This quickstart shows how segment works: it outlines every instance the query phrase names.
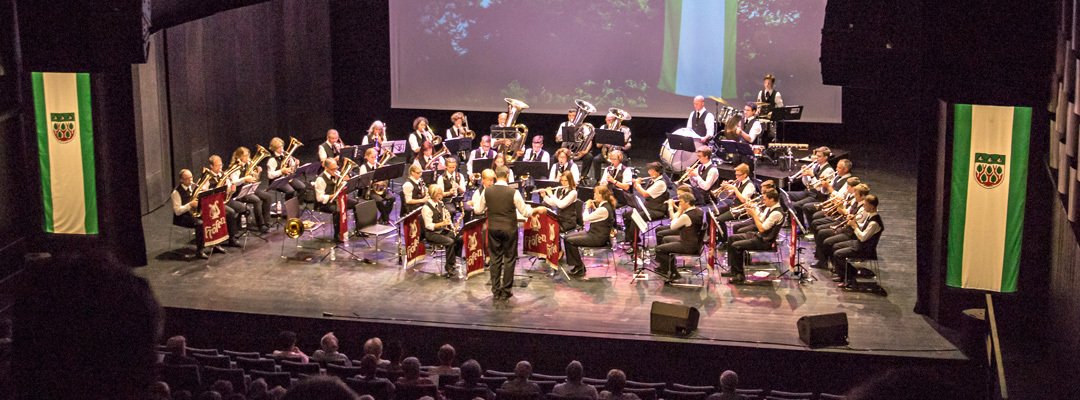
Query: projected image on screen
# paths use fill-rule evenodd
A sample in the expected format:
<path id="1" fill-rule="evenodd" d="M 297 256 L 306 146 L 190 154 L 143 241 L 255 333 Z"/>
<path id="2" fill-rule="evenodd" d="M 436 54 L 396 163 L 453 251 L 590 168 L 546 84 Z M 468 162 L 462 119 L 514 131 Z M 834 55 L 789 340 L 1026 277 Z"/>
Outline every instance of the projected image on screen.
<path id="1" fill-rule="evenodd" d="M 529 113 L 564 113 L 579 98 L 593 103 L 598 109 L 623 108 L 635 116 L 684 117 L 692 110 L 692 96 L 701 95 L 721 97 L 736 106 L 755 99 L 766 74 L 773 74 L 785 105 L 804 105 L 803 121 L 840 122 L 840 88 L 822 85 L 818 60 L 825 0 L 705 0 L 695 1 L 619 0 L 597 1 L 567 0 L 485 0 L 481 1 L 395 0 L 390 2 L 391 33 L 392 107 L 401 108 L 498 111 L 506 108 L 504 97 L 519 99 L 530 105 Z M 713 110 L 716 104 L 709 100 L 706 106 Z"/>

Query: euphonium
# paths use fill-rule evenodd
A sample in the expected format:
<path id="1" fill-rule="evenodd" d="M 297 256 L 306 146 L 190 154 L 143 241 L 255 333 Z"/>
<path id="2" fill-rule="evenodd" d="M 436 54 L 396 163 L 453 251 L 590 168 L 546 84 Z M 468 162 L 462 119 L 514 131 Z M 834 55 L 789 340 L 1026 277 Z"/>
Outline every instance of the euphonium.
<path id="1" fill-rule="evenodd" d="M 432 156 L 424 167 L 425 170 L 433 169 L 431 168 L 436 165 L 441 163 L 438 159 L 448 153 L 448 149 L 444 147 L 442 149 L 432 155 Z"/>
<path id="2" fill-rule="evenodd" d="M 229 181 L 229 177 L 232 173 L 240 170 L 244 166 L 238 159 L 230 165 L 228 169 L 223 172 L 222 177 L 218 182 L 215 188 L 219 188 L 227 185 Z"/>
<path id="3" fill-rule="evenodd" d="M 335 184 L 335 190 L 333 196 L 331 196 L 331 200 L 335 199 L 345 187 L 348 179 L 349 172 L 358 165 L 354 161 L 348 158 L 344 158 L 343 167 L 339 171 L 339 176 Z"/>
<path id="4" fill-rule="evenodd" d="M 198 196 L 204 189 L 207 185 L 209 181 L 212 177 L 212 172 L 208 168 L 204 167 L 200 179 L 195 186 L 193 193 L 193 198 L 198 198 Z M 199 218 L 201 217 L 201 211 L 196 207 L 189 211 L 194 217 Z"/>
<path id="5" fill-rule="evenodd" d="M 293 157 L 292 156 L 297 147 L 303 146 L 303 143 L 296 139 L 290 136 L 290 143 L 286 152 L 286 155 L 283 160 L 279 166 L 279 170 L 286 168 L 291 162 Z"/>
<path id="6" fill-rule="evenodd" d="M 287 221 L 284 231 L 287 237 L 294 239 L 299 238 L 303 234 L 305 230 L 305 226 L 299 218 L 292 218 Z"/>
<path id="7" fill-rule="evenodd" d="M 521 110 L 529 107 L 527 104 L 519 100 L 508 98 L 503 98 L 508 104 L 507 121 L 506 126 L 516 128 L 518 132 L 517 136 L 505 150 L 504 154 L 507 162 L 514 162 L 517 156 L 517 152 L 523 148 L 524 141 L 528 134 L 528 129 L 526 125 L 522 124 L 515 124 L 517 118 L 520 116 Z"/>
<path id="8" fill-rule="evenodd" d="M 257 153 L 255 157 L 251 159 L 244 171 L 243 176 L 251 176 L 255 170 L 257 166 L 262 160 L 270 155 L 269 151 L 260 145 L 257 145 Z"/>

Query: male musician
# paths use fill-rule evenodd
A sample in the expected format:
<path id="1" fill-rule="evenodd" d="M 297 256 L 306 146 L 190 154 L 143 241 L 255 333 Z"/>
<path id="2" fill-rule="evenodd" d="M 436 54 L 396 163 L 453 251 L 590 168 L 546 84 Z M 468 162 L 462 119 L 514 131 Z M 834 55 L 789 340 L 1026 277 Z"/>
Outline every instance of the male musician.
<path id="1" fill-rule="evenodd" d="M 674 204 L 680 202 L 679 197 L 684 193 L 694 193 L 693 188 L 689 185 L 683 184 L 676 187 L 676 196 L 666 201 L 668 213 L 668 219 L 672 221 L 676 220 L 681 214 L 681 210 Z M 671 229 L 671 225 L 662 225 L 655 228 L 656 243 L 663 243 L 664 236 L 665 237 L 679 234 L 677 230 Z"/>
<path id="2" fill-rule="evenodd" d="M 703 96 L 699 95 L 693 99 L 694 110 L 690 115 L 687 121 L 687 128 L 693 129 L 698 136 L 702 137 L 702 143 L 708 143 L 714 137 L 715 125 L 715 117 L 712 113 L 705 109 L 705 100 Z"/>
<path id="3" fill-rule="evenodd" d="M 858 177 L 849 177 L 844 187 L 834 192 L 826 202 L 818 203 L 822 209 L 817 211 L 813 214 L 809 228 L 811 232 L 816 232 L 828 226 L 838 222 L 837 214 L 845 214 L 844 208 L 852 208 L 855 199 L 856 189 L 859 185 L 868 188 Z M 842 206 L 834 206 L 830 204 L 826 204 L 834 201 L 840 201 Z M 825 211 L 831 211 L 828 215 Z M 870 193 L 867 191 L 863 196 Z"/>
<path id="4" fill-rule="evenodd" d="M 572 172 L 575 185 L 580 181 L 579 171 L 577 165 L 571 161 L 572 154 L 570 150 L 564 147 L 557 150 L 555 154 L 556 162 L 552 164 L 549 176 L 549 180 L 555 180 L 565 172 Z"/>
<path id="5" fill-rule="evenodd" d="M 432 141 L 433 139 L 428 129 L 428 120 L 424 117 L 418 117 L 414 120 L 413 125 L 414 131 L 408 135 L 407 156 L 407 162 L 412 163 L 417 154 L 420 154 L 424 141 Z"/>
<path id="6" fill-rule="evenodd" d="M 756 189 L 749 177 L 749 167 L 745 164 L 739 164 L 734 169 L 736 179 L 734 183 L 728 182 L 721 183 L 720 190 L 725 193 L 730 193 L 731 197 L 717 203 L 717 207 L 716 212 L 720 215 L 718 219 L 720 226 L 721 237 L 726 237 L 727 233 L 727 222 L 737 219 L 730 210 L 734 207 L 739 206 L 751 200 L 754 196 Z"/>
<path id="7" fill-rule="evenodd" d="M 505 112 L 498 114 L 498 127 L 507 127 L 508 114 Z"/>
<path id="8" fill-rule="evenodd" d="M 622 163 L 624 156 L 620 150 L 613 150 L 609 156 L 612 165 L 604 170 L 602 177 L 598 181 L 598 186 L 601 185 L 607 186 L 612 192 L 617 201 L 618 202 L 613 204 L 617 209 L 626 206 L 618 197 L 614 195 L 615 191 L 619 190 L 628 197 L 630 196 L 630 191 L 633 181 L 633 172 Z"/>
<path id="9" fill-rule="evenodd" d="M 446 168 L 444 172 L 438 176 L 436 184 L 441 187 L 444 194 L 446 206 L 452 215 L 456 215 L 460 211 L 453 200 L 459 196 L 463 196 L 466 191 L 466 180 L 465 176 L 457 171 L 457 167 L 458 163 L 456 157 L 446 157 Z"/>
<path id="10" fill-rule="evenodd" d="M 423 206 L 421 213 L 424 222 L 425 230 L 424 234 L 427 241 L 438 245 L 446 246 L 444 273 L 443 277 L 450 278 L 453 274 L 456 258 L 461 251 L 463 240 L 462 236 L 455 231 L 454 222 L 449 211 L 445 207 L 443 200 L 443 191 L 441 185 L 431 185 L 429 189 L 430 196 Z"/>
<path id="11" fill-rule="evenodd" d="M 767 103 L 770 110 L 779 107 L 784 107 L 783 101 L 779 92 L 774 90 L 775 79 L 772 74 L 767 74 L 764 78 L 763 83 L 764 89 L 758 93 L 756 101 L 760 103 Z"/>
<path id="12" fill-rule="evenodd" d="M 452 127 L 448 128 L 445 133 L 446 139 L 454 139 L 464 137 L 465 133 L 467 129 L 463 126 L 465 115 L 461 112 L 456 112 L 451 115 Z"/>
<path id="13" fill-rule="evenodd" d="M 282 139 L 275 137 L 270 141 L 270 150 L 272 155 L 267 161 L 267 174 L 271 184 L 272 184 L 278 179 L 294 173 L 299 163 L 297 157 L 290 157 L 288 164 L 284 164 L 286 155 L 284 151 L 284 144 Z M 301 192 L 307 188 L 302 179 L 291 179 L 288 183 L 277 187 L 276 190 L 284 194 L 286 201 L 295 197 L 297 192 Z"/>
<path id="14" fill-rule="evenodd" d="M 357 200 L 343 193 L 338 195 L 346 196 L 346 208 L 343 210 L 339 208 L 335 195 L 336 186 L 341 178 L 339 175 L 337 162 L 333 158 L 329 158 L 323 161 L 323 166 L 324 172 L 318 176 L 314 184 L 317 205 L 316 206 L 319 211 L 330 213 L 332 214 L 333 240 L 340 242 L 341 232 L 348 229 L 347 224 L 340 224 L 341 214 L 346 212 L 350 209 L 354 209 L 357 205 Z M 358 214 L 354 210 L 354 223 L 358 228 L 360 223 Z"/>
<path id="15" fill-rule="evenodd" d="M 610 158 L 611 150 L 621 150 L 625 157 L 625 152 L 631 148 L 631 132 L 628 126 L 623 125 L 617 129 L 623 133 L 625 145 L 620 147 L 606 144 L 596 146 L 600 149 L 601 157 L 595 158 L 594 163 L 598 164 L 594 173 L 598 182 L 601 181 L 601 177 L 602 171 L 601 166 L 610 163 L 610 161 L 601 156 L 606 148 Z M 615 130 L 616 115 L 612 113 L 606 114 L 605 124 L 600 128 L 607 130 Z"/>
<path id="16" fill-rule="evenodd" d="M 583 222 L 590 224 L 588 230 L 584 232 L 576 232 L 565 236 L 564 240 L 567 260 L 568 265 L 573 268 L 567 274 L 575 276 L 584 276 L 586 272 L 581 256 L 579 246 L 597 247 L 606 245 L 611 239 L 611 233 L 614 228 L 615 218 L 614 198 L 607 186 L 597 186 L 594 190 L 594 198 L 585 204 L 585 212 L 582 218 Z"/>
<path id="17" fill-rule="evenodd" d="M 512 291 L 514 271 L 517 260 L 518 224 L 518 213 L 526 219 L 534 213 L 547 213 L 547 207 L 531 207 L 525 203 L 521 194 L 507 184 L 509 169 L 501 165 L 494 170 L 497 182 L 485 190 L 483 195 L 474 205 L 476 212 L 488 214 L 488 230 L 487 239 L 488 253 L 491 258 L 490 278 L 494 300 L 507 300 L 513 296 Z"/>
<path id="18" fill-rule="evenodd" d="M 378 120 L 376 120 L 370 125 L 366 135 L 362 139 L 362 145 L 372 144 L 376 142 L 381 143 L 385 143 L 387 140 L 384 123 Z"/>
<path id="19" fill-rule="evenodd" d="M 663 166 L 658 162 L 648 163 L 647 169 L 649 177 L 644 180 L 640 178 L 634 179 L 632 188 L 644 199 L 645 210 L 638 209 L 638 211 L 646 213 L 649 220 L 659 220 L 664 218 L 665 210 L 665 203 L 669 198 L 666 182 L 663 177 Z M 630 242 L 637 236 L 639 231 L 636 224 L 632 222 L 632 216 L 633 210 L 625 210 L 622 215 L 622 219 L 627 228 L 625 237 L 626 242 Z M 636 209 L 636 201 L 631 205 Z M 643 240 L 639 240 L 639 245 Z M 632 250 L 628 247 L 627 251 Z"/>
<path id="20" fill-rule="evenodd" d="M 211 179 L 208 182 L 208 187 L 212 188 L 223 187 L 228 187 L 225 205 L 226 211 L 226 219 L 230 237 L 237 238 L 240 225 L 239 222 L 239 216 L 248 214 L 246 206 L 242 203 L 230 197 L 232 193 L 235 193 L 235 187 L 224 174 L 222 159 L 217 155 L 213 155 L 209 158 Z"/>
<path id="21" fill-rule="evenodd" d="M 721 182 L 719 180 L 719 168 L 713 163 L 711 147 L 702 146 L 697 148 L 696 152 L 698 159 L 698 166 L 686 172 L 687 176 L 687 182 L 693 187 L 696 200 L 702 205 L 707 205 L 712 191 L 718 188 Z"/>
<path id="22" fill-rule="evenodd" d="M 829 148 L 823 146 L 814 150 L 814 162 L 803 169 L 800 174 L 806 190 L 789 192 L 789 197 L 792 202 L 791 206 L 793 210 L 803 223 L 803 227 L 807 225 L 806 217 L 803 205 L 808 203 L 824 201 L 827 195 L 827 190 L 814 186 L 823 180 L 827 184 L 835 173 L 828 161 L 831 152 Z"/>
<path id="23" fill-rule="evenodd" d="M 846 207 L 842 207 L 837 210 L 839 215 L 834 221 L 821 226 L 815 233 L 815 255 L 817 262 L 812 267 L 821 269 L 825 268 L 835 246 L 840 243 L 855 239 L 853 232 L 846 224 L 836 225 L 842 221 L 847 221 L 849 216 L 854 216 L 857 224 L 863 224 L 869 216 L 864 206 L 864 201 L 869 194 L 869 187 L 864 184 L 858 184 L 853 190 L 854 195 L 852 203 Z"/>
<path id="24" fill-rule="evenodd" d="M 756 231 L 756 227 L 752 218 L 739 220 L 739 221 L 732 225 L 732 231 L 735 233 L 743 233 L 752 231 Z M 770 190 L 777 190 L 775 181 L 771 180 L 767 180 L 761 183 L 761 193 Z M 762 202 L 759 200 L 754 202 L 759 212 L 763 212 L 766 208 Z M 783 194 L 780 193 L 781 210 L 783 210 Z M 748 213 L 740 210 L 739 215 L 747 215 Z"/>
<path id="25" fill-rule="evenodd" d="M 427 187 L 422 180 L 423 170 L 418 166 L 414 164 L 409 167 L 409 177 L 402 187 L 403 195 L 405 199 L 399 216 L 402 217 L 406 216 L 417 208 L 422 206 L 427 200 L 428 195 L 427 191 Z"/>
<path id="26" fill-rule="evenodd" d="M 252 205 L 254 212 L 254 218 L 257 230 L 261 232 L 265 232 L 269 229 L 270 207 L 272 200 L 269 194 L 262 190 L 256 189 L 253 193 L 245 196 L 235 198 L 241 202 Z M 241 163 L 243 167 L 235 171 L 228 177 L 233 185 L 237 187 L 237 192 L 239 192 L 241 187 L 251 184 L 257 187 L 260 183 L 258 176 L 262 168 L 255 166 L 252 170 L 252 174 L 242 176 L 243 171 L 247 170 L 252 167 L 251 164 L 250 151 L 245 147 L 239 147 L 233 154 L 232 163 Z"/>
<path id="27" fill-rule="evenodd" d="M 761 134 L 762 128 L 760 121 L 757 121 L 755 116 L 758 110 L 758 106 L 753 102 L 748 102 L 744 107 L 744 117 L 739 123 L 736 132 L 739 136 L 738 142 L 753 144 Z"/>
<path id="28" fill-rule="evenodd" d="M 728 248 L 728 261 L 730 268 L 730 273 L 734 276 L 728 281 L 733 284 L 740 284 L 745 282 L 743 259 L 743 251 L 752 250 L 767 250 L 773 245 L 782 227 L 783 213 L 780 209 L 778 191 L 770 190 L 762 193 L 763 203 L 765 208 L 762 212 L 753 207 L 746 209 L 757 229 L 751 232 L 732 235 L 727 239 L 726 244 Z"/>
<path id="29" fill-rule="evenodd" d="M 838 160 L 835 172 L 831 180 L 826 184 L 822 181 L 821 187 L 825 192 L 824 196 L 826 199 L 832 196 L 836 191 L 840 191 L 847 187 L 846 183 L 852 176 L 850 172 L 852 164 L 850 160 L 846 159 Z M 808 216 L 813 215 L 818 208 L 819 201 L 811 201 L 803 205 L 803 212 Z M 812 222 L 813 218 L 807 218 Z"/>
<path id="30" fill-rule="evenodd" d="M 198 202 L 191 172 L 186 169 L 182 169 L 180 175 L 180 183 L 171 194 L 172 206 L 174 214 L 173 219 L 173 224 L 182 227 L 194 229 L 196 234 L 196 257 L 203 259 L 208 259 L 209 255 L 204 251 L 204 234 L 202 224 L 202 220 L 193 216 L 191 212 L 198 209 Z M 215 245 L 215 249 L 221 248 Z M 234 237 L 229 240 L 235 241 Z"/>
<path id="31" fill-rule="evenodd" d="M 523 157 L 517 161 L 538 162 L 543 162 L 549 166 L 550 166 L 550 154 L 543 149 L 544 141 L 542 135 L 535 135 L 531 141 L 531 147 L 525 150 Z"/>
<path id="32" fill-rule="evenodd" d="M 328 157 L 333 158 L 340 163 L 341 161 L 340 156 L 340 152 L 343 147 L 343 145 L 339 137 L 339 132 L 335 129 L 328 129 L 326 136 L 326 141 L 320 145 L 318 153 L 320 162 L 324 161 Z"/>
<path id="33" fill-rule="evenodd" d="M 884 228 L 882 219 L 878 213 L 878 198 L 874 195 L 867 195 L 863 202 L 863 208 L 866 213 L 866 219 L 860 223 L 853 218 L 849 218 L 847 224 L 852 231 L 855 239 L 839 243 L 834 246 L 830 260 L 838 271 L 842 270 L 842 276 L 832 279 L 836 281 L 843 281 L 838 287 L 847 289 L 852 287 L 855 283 L 857 271 L 854 267 L 847 263 L 848 258 L 855 257 L 877 258 L 876 247 Z"/>
<path id="34" fill-rule="evenodd" d="M 663 238 L 663 242 L 656 247 L 656 256 L 655 261 L 659 264 L 655 272 L 665 279 L 666 283 L 674 282 L 681 278 L 674 264 L 672 253 L 692 253 L 702 242 L 701 232 L 704 221 L 704 212 L 695 206 L 696 201 L 693 194 L 685 192 L 679 195 L 678 217 L 673 220 L 671 229 L 678 232 L 678 236 L 671 235 Z"/>
<path id="35" fill-rule="evenodd" d="M 573 149 L 577 140 L 575 133 L 576 133 L 576 128 L 572 122 L 577 113 L 577 108 L 570 108 L 568 111 L 568 121 L 561 123 L 556 133 L 555 140 L 560 143 L 561 148 Z"/>
<path id="36" fill-rule="evenodd" d="M 476 190 L 473 193 L 470 200 L 465 203 L 465 220 L 468 221 L 486 217 L 486 213 L 475 211 L 475 206 L 484 195 L 486 189 L 494 184 L 496 180 L 494 170 L 490 169 L 484 169 L 481 173 L 481 186 Z"/>
<path id="37" fill-rule="evenodd" d="M 573 175 L 570 171 L 566 171 L 559 176 L 560 187 L 556 188 L 549 187 L 540 190 L 541 196 L 544 203 L 552 207 L 553 210 L 558 210 L 558 217 L 560 228 L 560 233 L 563 233 L 577 229 L 577 216 L 581 212 L 580 207 L 574 207 L 577 197 L 577 187 L 574 181 Z"/>
<path id="38" fill-rule="evenodd" d="M 472 161 L 480 158 L 489 159 L 493 159 L 495 156 L 495 151 L 491 149 L 491 139 L 490 135 L 484 135 L 481 139 L 480 148 L 471 150 L 468 161 L 467 170 L 470 176 L 474 173 L 472 165 Z"/>
<path id="39" fill-rule="evenodd" d="M 372 182 L 372 186 L 364 189 L 362 194 L 364 198 L 375 202 L 379 211 L 379 223 L 385 225 L 389 225 L 390 215 L 397 198 L 387 189 L 388 181 L 381 182 Z M 378 151 L 375 147 L 366 149 L 364 164 L 360 166 L 360 174 L 364 174 L 378 169 Z M 377 186 L 382 192 L 381 194 L 376 191 Z"/>
<path id="40" fill-rule="evenodd" d="M 582 178 L 587 178 L 590 170 L 592 169 L 599 150 L 593 145 L 594 141 L 594 134 L 595 128 L 589 123 L 583 123 L 576 127 L 575 134 L 575 147 L 572 148 L 574 160 L 579 160 L 582 162 L 581 173 Z"/>

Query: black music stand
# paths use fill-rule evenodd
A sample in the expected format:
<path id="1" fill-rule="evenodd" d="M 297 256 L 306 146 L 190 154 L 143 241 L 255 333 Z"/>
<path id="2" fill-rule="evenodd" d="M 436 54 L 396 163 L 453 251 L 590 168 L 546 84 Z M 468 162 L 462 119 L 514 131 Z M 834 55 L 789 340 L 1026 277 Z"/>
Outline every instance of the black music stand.
<path id="1" fill-rule="evenodd" d="M 783 142 L 783 121 L 797 120 L 801 119 L 803 108 L 803 106 L 794 106 L 774 108 L 770 119 L 777 123 L 777 139 L 779 142 Z"/>
<path id="2" fill-rule="evenodd" d="M 348 237 L 347 233 L 348 231 L 347 217 L 346 220 L 346 224 L 340 228 L 346 232 L 346 240 L 331 247 L 328 252 L 319 258 L 318 262 L 322 262 L 328 257 L 330 257 L 331 261 L 336 261 L 336 250 L 339 249 L 351 255 L 354 260 L 360 260 L 361 258 L 349 250 Z M 360 176 L 355 176 L 346 181 L 346 185 L 341 191 L 341 193 L 351 193 L 359 188 Z M 348 209 L 339 210 L 340 213 L 347 215 Z M 330 201 L 336 201 L 333 197 Z M 331 221 L 332 225 L 335 221 Z"/>
<path id="3" fill-rule="evenodd" d="M 666 133 L 667 139 L 672 150 L 679 150 L 694 153 L 697 151 L 697 147 L 694 142 L 695 138 L 679 135 L 672 133 Z"/>
<path id="4" fill-rule="evenodd" d="M 423 170 L 421 180 L 427 185 L 432 185 L 436 183 L 435 170 Z"/>
<path id="5" fill-rule="evenodd" d="M 577 188 L 578 199 L 583 201 L 583 203 L 589 200 L 594 198 L 594 187 L 583 186 L 579 185 Z"/>
<path id="6" fill-rule="evenodd" d="M 449 154 L 459 154 L 463 152 L 467 152 L 472 150 L 472 140 L 466 137 L 457 138 L 444 140 L 444 145 L 447 149 Z"/>
<path id="7" fill-rule="evenodd" d="M 364 159 L 364 155 L 366 154 L 367 149 L 374 148 L 376 147 L 375 143 L 370 143 L 368 144 L 356 146 L 356 152 L 355 154 L 357 158 Z"/>
<path id="8" fill-rule="evenodd" d="M 601 145 L 607 144 L 621 148 L 626 145 L 624 132 L 617 130 L 595 129 L 594 144 Z"/>
<path id="9" fill-rule="evenodd" d="M 561 138 L 560 145 L 562 147 L 573 146 L 574 143 L 576 143 L 576 137 L 577 126 L 570 124 L 572 125 L 560 125 Z"/>
<path id="10" fill-rule="evenodd" d="M 519 177 L 527 173 L 534 182 L 539 177 L 546 177 L 548 171 L 547 164 L 543 162 L 538 162 L 518 161 L 511 164 L 511 168 L 514 172 L 515 177 Z"/>
<path id="11" fill-rule="evenodd" d="M 490 169 L 493 163 L 493 158 L 475 158 L 470 163 L 472 173 L 477 174 L 481 172 L 486 169 Z"/>
<path id="12" fill-rule="evenodd" d="M 636 225 L 640 234 L 635 236 L 632 240 L 632 260 L 634 273 L 630 283 L 633 284 L 639 279 L 646 280 L 647 276 L 644 272 L 646 269 L 644 263 L 641 264 L 639 269 L 639 263 L 641 248 L 639 244 L 638 236 L 644 237 L 648 230 L 648 225 L 637 208 L 632 210 L 631 219 L 628 223 L 632 223 Z M 645 209 L 639 198 L 635 197 L 637 203 L 641 210 Z M 646 210 L 643 216 L 651 221 L 649 214 Z"/>
<path id="13" fill-rule="evenodd" d="M 375 174 L 374 170 L 359 175 L 355 178 L 357 181 L 357 188 L 367 188 L 371 186 L 372 182 L 374 182 L 373 178 Z"/>
<path id="14" fill-rule="evenodd" d="M 745 157 L 754 157 L 753 148 L 749 143 L 743 143 L 732 140 L 720 140 L 721 153 L 726 154 L 738 155 L 740 158 Z"/>
<path id="15" fill-rule="evenodd" d="M 405 163 L 401 162 L 401 163 L 386 165 L 375 170 L 375 176 L 371 179 L 375 182 L 389 181 L 392 182 L 393 180 L 404 176 L 406 170 Z"/>
<path id="16" fill-rule="evenodd" d="M 312 175 L 318 175 L 321 171 L 322 167 L 320 163 L 312 162 L 300 166 L 296 170 L 290 177 L 298 176 L 305 175 L 303 176 Z"/>
<path id="17" fill-rule="evenodd" d="M 341 149 L 339 153 L 341 156 L 349 159 L 356 160 L 358 152 L 361 146 L 346 146 Z M 370 144 L 368 147 L 372 147 Z M 358 154 L 363 154 L 362 152 Z"/>
<path id="18" fill-rule="evenodd" d="M 518 130 L 514 127 L 502 127 L 494 124 L 491 128 L 490 135 L 492 140 L 507 139 L 516 139 L 518 135 Z"/>

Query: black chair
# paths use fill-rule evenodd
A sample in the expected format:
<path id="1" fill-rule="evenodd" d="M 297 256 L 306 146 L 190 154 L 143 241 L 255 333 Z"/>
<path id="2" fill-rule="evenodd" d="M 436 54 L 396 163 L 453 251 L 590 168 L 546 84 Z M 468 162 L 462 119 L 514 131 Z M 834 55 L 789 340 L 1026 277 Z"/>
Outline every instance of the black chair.
<path id="1" fill-rule="evenodd" d="M 532 395 L 519 393 L 510 392 L 500 389 L 495 390 L 497 400 L 538 400 L 544 398 L 543 392 L 536 394 Z"/>
<path id="2" fill-rule="evenodd" d="M 660 396 L 665 400 L 704 400 L 708 395 L 708 393 L 703 391 L 699 392 L 686 392 L 668 389 L 664 389 Z"/>
<path id="3" fill-rule="evenodd" d="M 530 378 L 539 381 L 554 381 L 560 383 L 566 382 L 566 375 L 561 376 L 553 375 L 538 374 L 534 373 Z"/>
<path id="4" fill-rule="evenodd" d="M 191 356 L 200 362 L 199 363 L 203 366 L 208 366 L 225 369 L 231 368 L 231 361 L 229 357 L 225 355 L 206 355 L 195 353 Z"/>
<path id="5" fill-rule="evenodd" d="M 471 400 L 477 397 L 486 398 L 490 389 L 485 386 L 478 386 L 470 388 L 463 388 L 459 386 L 449 385 L 444 388 L 445 396 L 449 400 Z"/>
<path id="6" fill-rule="evenodd" d="M 671 385 L 671 389 L 675 391 L 686 392 L 704 392 L 710 394 L 716 392 L 716 388 L 712 386 L 695 386 L 685 385 L 674 383 Z"/>
<path id="7" fill-rule="evenodd" d="M 320 367 L 318 363 L 311 363 L 295 362 L 286 360 L 282 360 L 280 364 L 281 371 L 290 373 L 294 378 L 299 377 L 299 374 L 314 375 L 318 375 L 320 371 Z"/>
<path id="8" fill-rule="evenodd" d="M 537 380 L 530 382 L 537 384 L 541 389 L 541 393 L 550 393 L 559 382 L 553 380 L 547 381 L 549 380 Z"/>
<path id="9" fill-rule="evenodd" d="M 444 389 L 448 385 L 453 385 L 457 384 L 460 380 L 460 375 L 438 375 L 438 389 L 440 390 Z"/>
<path id="10" fill-rule="evenodd" d="M 789 392 L 773 390 L 768 393 L 767 399 L 786 400 L 811 400 L 813 397 L 813 393 L 809 392 Z"/>
<path id="11" fill-rule="evenodd" d="M 433 398 L 438 398 L 438 388 L 432 384 L 426 385 L 396 385 L 395 396 L 395 400 L 416 400 L 427 395 Z"/>
<path id="12" fill-rule="evenodd" d="M 291 386 L 291 377 L 289 372 L 270 372 L 259 370 L 252 370 L 248 372 L 252 380 L 256 380 L 261 378 L 265 380 L 268 388 L 273 388 L 276 386 L 280 386 L 285 389 L 289 389 Z"/>
<path id="13" fill-rule="evenodd" d="M 390 382 L 386 380 L 369 380 L 354 378 L 347 378 L 344 382 L 359 395 L 371 395 L 376 400 L 394 400 L 395 386 Z"/>
<path id="14" fill-rule="evenodd" d="M 666 388 L 667 384 L 662 382 L 654 383 L 648 383 L 632 381 L 627 380 L 625 386 L 627 388 L 652 388 L 658 391 L 662 390 Z"/>
<path id="15" fill-rule="evenodd" d="M 623 393 L 632 393 L 638 396 L 642 400 L 657 400 L 657 388 L 624 388 Z"/>
<path id="16" fill-rule="evenodd" d="M 204 366 L 202 369 L 202 376 L 207 384 L 210 385 L 220 380 L 224 380 L 230 382 L 235 390 L 240 391 L 247 387 L 244 370 L 237 368 L 233 369 L 229 368 L 220 368 L 209 366 Z"/>
<path id="17" fill-rule="evenodd" d="M 234 361 L 236 361 L 236 358 L 241 357 L 256 359 L 262 358 L 258 352 L 240 352 L 227 350 L 223 350 L 222 353 L 223 354 L 230 357 Z"/>
<path id="18" fill-rule="evenodd" d="M 265 359 L 241 357 L 237 357 L 235 360 L 238 367 L 249 373 L 253 371 L 276 372 L 277 370 L 274 360 L 270 359 Z"/>
<path id="19" fill-rule="evenodd" d="M 758 400 L 763 399 L 766 393 L 766 389 L 736 389 L 736 393 L 750 400 Z"/>
<path id="20" fill-rule="evenodd" d="M 841 395 L 837 395 L 825 393 L 820 393 L 818 397 L 819 400 L 845 400 L 845 396 Z"/>
<path id="21" fill-rule="evenodd" d="M 299 363 L 304 363 L 304 359 L 301 357 L 276 356 L 272 354 L 266 354 L 264 358 L 270 359 L 274 360 L 276 364 L 280 365 L 282 361 L 289 361 Z"/>
<path id="22" fill-rule="evenodd" d="M 187 390 L 193 393 L 201 393 L 202 385 L 200 374 L 199 367 L 195 365 L 170 365 L 158 364 L 161 372 L 161 380 L 169 385 L 174 391 Z"/>
<path id="23" fill-rule="evenodd" d="M 596 400 L 589 397 L 580 397 L 564 396 L 552 393 L 548 393 L 545 398 L 548 400 Z"/>
<path id="24" fill-rule="evenodd" d="M 601 387 L 605 387 L 607 382 L 606 379 L 589 378 L 585 378 L 583 377 L 582 379 L 583 383 Z"/>
<path id="25" fill-rule="evenodd" d="M 336 359 L 334 360 L 315 360 L 314 362 L 318 363 L 322 368 L 326 368 L 328 364 L 329 365 L 333 365 L 344 366 L 347 360 L 343 359 Z"/>
<path id="26" fill-rule="evenodd" d="M 490 390 L 494 391 L 494 390 L 499 388 L 502 384 L 508 380 L 508 378 L 504 376 L 484 376 L 480 378 L 481 382 L 488 386 Z"/>
<path id="27" fill-rule="evenodd" d="M 205 349 L 186 347 L 186 353 L 193 355 L 197 354 L 215 356 L 219 354 L 217 349 Z"/>
<path id="28" fill-rule="evenodd" d="M 326 364 L 326 374 L 332 376 L 336 376 L 343 380 L 347 378 L 352 378 L 360 374 L 361 368 L 357 366 L 351 367 L 335 365 L 336 364 Z"/>

